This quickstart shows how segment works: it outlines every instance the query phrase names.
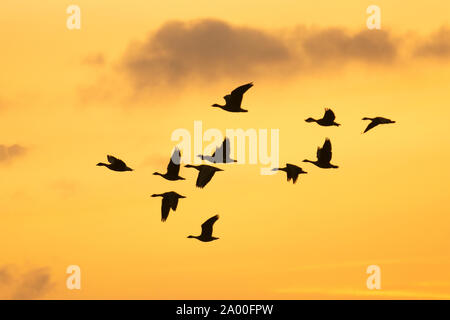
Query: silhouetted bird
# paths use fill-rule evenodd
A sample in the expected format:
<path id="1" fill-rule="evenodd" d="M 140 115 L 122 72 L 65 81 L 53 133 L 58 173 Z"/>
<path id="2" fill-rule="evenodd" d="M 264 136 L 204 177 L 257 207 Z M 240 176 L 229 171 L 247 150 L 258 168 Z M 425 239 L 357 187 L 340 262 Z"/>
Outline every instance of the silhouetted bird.
<path id="1" fill-rule="evenodd" d="M 125 163 L 125 162 L 113 156 L 109 155 L 107 155 L 107 159 L 109 163 L 110 164 L 102 163 L 98 163 L 97 166 L 104 166 L 111 170 L 116 171 L 133 171 L 133 169 L 129 168 Z"/>
<path id="2" fill-rule="evenodd" d="M 203 242 L 208 242 L 219 239 L 220 238 L 214 237 L 212 236 L 214 223 L 219 219 L 219 215 L 215 215 L 202 224 L 202 231 L 200 236 L 195 236 L 189 235 L 188 238 L 195 238 Z"/>
<path id="3" fill-rule="evenodd" d="M 387 124 L 394 123 L 396 122 L 389 119 L 381 117 L 377 117 L 373 118 L 364 117 L 362 120 L 371 120 L 371 122 L 367 127 L 363 133 L 364 133 L 377 126 L 378 125 L 383 124 Z"/>
<path id="4" fill-rule="evenodd" d="M 330 164 L 330 163 L 332 156 L 332 148 L 330 140 L 327 138 L 324 143 L 322 148 L 318 147 L 317 152 L 317 161 L 303 160 L 303 162 L 308 162 L 312 163 L 321 168 L 337 168 L 339 167 L 332 164 Z"/>
<path id="5" fill-rule="evenodd" d="M 161 216 L 161 220 L 162 222 L 166 221 L 167 218 L 171 209 L 174 211 L 176 211 L 178 203 L 178 199 L 183 198 L 187 198 L 173 191 L 170 192 L 166 192 L 161 194 L 154 194 L 150 196 L 153 197 L 162 197 Z"/>
<path id="6" fill-rule="evenodd" d="M 237 162 L 237 160 L 231 159 L 230 156 L 230 142 L 228 138 L 226 137 L 223 142 L 221 146 L 217 148 L 216 149 L 212 156 L 198 155 L 202 160 L 206 160 L 213 163 L 228 163 Z"/>
<path id="7" fill-rule="evenodd" d="M 336 117 L 335 116 L 334 112 L 330 109 L 325 109 L 325 112 L 323 118 L 318 120 L 311 118 L 306 119 L 305 121 L 308 122 L 315 122 L 320 125 L 323 126 L 340 126 L 340 124 L 339 124 L 334 121 Z"/>
<path id="8" fill-rule="evenodd" d="M 171 181 L 180 180 L 185 180 L 185 178 L 180 177 L 179 174 L 180 168 L 181 154 L 179 149 L 175 149 L 172 155 L 169 163 L 167 167 L 167 171 L 164 175 L 158 172 L 154 172 L 153 175 L 158 175 L 166 179 Z"/>
<path id="9" fill-rule="evenodd" d="M 295 165 L 294 165 L 287 163 L 285 168 L 276 168 L 272 169 L 272 171 L 276 171 L 278 170 L 283 171 L 287 173 L 287 181 L 289 181 L 292 179 L 293 184 L 295 184 L 298 178 L 299 174 L 305 174 L 308 172 L 303 171 L 303 169 Z"/>
<path id="10" fill-rule="evenodd" d="M 253 83 L 248 83 L 237 88 L 232 91 L 231 94 L 224 96 L 226 103 L 225 105 L 214 104 L 211 106 L 216 107 L 218 107 L 224 110 L 231 112 L 248 112 L 248 110 L 245 110 L 241 108 L 241 103 L 243 98 L 243 94 L 250 88 L 253 86 Z"/>
<path id="11" fill-rule="evenodd" d="M 223 171 L 223 170 L 212 166 L 206 165 L 197 165 L 199 166 L 191 165 L 185 165 L 185 167 L 190 168 L 194 168 L 198 170 L 199 171 L 198 176 L 196 182 L 196 186 L 200 188 L 201 188 L 205 187 L 207 183 L 211 180 L 214 175 L 216 171 Z"/>

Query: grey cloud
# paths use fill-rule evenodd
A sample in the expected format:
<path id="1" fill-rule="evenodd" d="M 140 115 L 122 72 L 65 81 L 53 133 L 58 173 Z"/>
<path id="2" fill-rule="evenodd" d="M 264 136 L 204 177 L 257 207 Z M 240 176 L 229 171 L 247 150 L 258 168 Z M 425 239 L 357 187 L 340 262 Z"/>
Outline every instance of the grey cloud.
<path id="1" fill-rule="evenodd" d="M 285 32 L 271 33 L 255 28 L 233 26 L 220 20 L 198 20 L 193 22 L 170 22 L 165 24 L 143 42 L 130 45 L 120 62 L 120 66 L 130 78 L 135 89 L 140 90 L 162 85 L 176 86 L 192 80 L 212 81 L 225 78 L 235 78 L 252 79 L 260 75 L 283 76 L 307 72 L 311 67 L 315 69 L 330 61 L 338 61 L 342 63 L 357 60 L 367 63 L 389 63 L 396 59 L 397 51 L 396 43 L 387 31 L 367 30 L 352 34 L 340 28 L 313 30 L 303 27 L 298 27 Z"/>
<path id="2" fill-rule="evenodd" d="M 95 54 L 90 54 L 83 58 L 82 63 L 87 65 L 96 66 L 101 66 L 105 64 L 106 62 L 105 56 L 101 53 L 97 53 Z"/>
<path id="3" fill-rule="evenodd" d="M 46 294 L 53 288 L 53 284 L 51 281 L 51 276 L 49 268 L 39 268 L 30 271 L 25 274 L 14 291 L 12 298 L 15 299 L 25 300 L 41 298 Z"/>
<path id="4" fill-rule="evenodd" d="M 0 163 L 4 162 L 8 162 L 13 160 L 16 158 L 21 156 L 25 154 L 27 149 L 24 147 L 17 144 L 16 144 L 9 146 L 4 145 L 0 144 Z"/>
<path id="5" fill-rule="evenodd" d="M 4 267 L 0 267 L 0 286 L 10 284 L 12 280 L 12 275 L 10 270 L 8 266 L 2 266 Z"/>
<path id="6" fill-rule="evenodd" d="M 320 64 L 331 60 L 337 62 L 358 60 L 368 63 L 388 63 L 394 61 L 397 55 L 397 48 L 396 44 L 388 32 L 380 30 L 364 30 L 353 35 L 346 32 L 345 30 L 337 28 L 331 28 L 307 34 L 302 44 L 305 55 L 316 64 Z"/>
<path id="7" fill-rule="evenodd" d="M 143 88 L 163 84 L 177 85 L 189 79 L 213 80 L 219 78 L 244 76 L 249 77 L 255 76 L 262 72 L 276 72 L 292 59 L 289 47 L 280 39 L 263 31 L 254 28 L 238 27 L 216 20 L 200 20 L 192 22 L 170 22 L 165 24 L 142 43 L 130 46 L 121 62 L 123 68 L 131 78 L 136 88 Z"/>
<path id="8" fill-rule="evenodd" d="M 441 28 L 440 30 L 434 33 L 426 40 L 419 42 L 415 49 L 415 55 L 421 57 L 450 58 L 450 28 Z"/>
<path id="9" fill-rule="evenodd" d="M 15 266 L 9 265 L 0 266 L 0 299 L 20 299 L 24 300 L 33 299 L 39 299 L 45 297 L 54 287 L 50 270 L 48 267 L 35 268 L 24 272 Z"/>
<path id="10" fill-rule="evenodd" d="M 428 41 L 419 43 L 415 41 L 412 47 L 406 46 L 407 35 L 395 35 L 390 31 L 364 29 L 358 32 L 351 32 L 343 28 L 310 28 L 299 26 L 282 30 L 269 31 L 252 27 L 236 26 L 220 20 L 208 19 L 192 21 L 174 21 L 164 24 L 142 41 L 130 44 L 113 68 L 109 69 L 113 74 L 102 73 L 97 85 L 79 90 L 83 99 L 106 99 L 112 96 L 125 96 L 129 89 L 132 93 L 152 93 L 164 89 L 179 89 L 187 84 L 194 83 L 208 84 L 222 80 L 233 79 L 237 84 L 241 81 L 256 81 L 259 77 L 270 78 L 288 78 L 292 76 L 307 76 L 319 70 L 329 71 L 333 68 L 343 68 L 354 61 L 371 66 L 389 65 L 412 58 L 417 55 L 428 56 L 450 56 L 450 33 L 448 29 L 443 29 L 432 36 Z"/>

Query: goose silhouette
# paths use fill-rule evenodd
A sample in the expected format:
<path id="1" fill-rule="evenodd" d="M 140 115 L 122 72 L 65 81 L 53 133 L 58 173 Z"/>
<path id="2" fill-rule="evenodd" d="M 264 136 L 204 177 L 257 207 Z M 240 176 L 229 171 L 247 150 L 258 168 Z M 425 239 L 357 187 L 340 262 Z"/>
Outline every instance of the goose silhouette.
<path id="1" fill-rule="evenodd" d="M 379 117 L 371 118 L 365 117 L 361 120 L 371 120 L 371 121 L 363 133 L 365 133 L 375 127 L 381 124 L 389 124 L 394 123 L 396 122 L 389 119 L 381 117 Z"/>
<path id="2" fill-rule="evenodd" d="M 198 155 L 202 160 L 206 160 L 212 163 L 230 163 L 237 162 L 237 160 L 231 159 L 230 156 L 230 143 L 229 138 L 226 137 L 223 142 L 221 146 L 217 148 L 216 149 L 212 156 Z"/>
<path id="3" fill-rule="evenodd" d="M 213 104 L 212 107 L 217 107 L 229 112 L 248 112 L 248 110 L 241 109 L 241 105 L 244 93 L 253 86 L 253 83 L 249 83 L 244 85 L 243 85 L 235 89 L 229 94 L 225 96 L 224 97 L 226 103 L 225 105 Z"/>
<path id="4" fill-rule="evenodd" d="M 335 116 L 334 112 L 330 109 L 327 109 L 326 107 L 325 112 L 323 118 L 317 120 L 312 118 L 309 118 L 304 121 L 309 122 L 315 122 L 320 125 L 323 126 L 340 126 L 340 124 L 334 121 L 336 117 Z"/>
<path id="5" fill-rule="evenodd" d="M 294 185 L 295 184 L 298 178 L 299 174 L 305 174 L 308 172 L 303 171 L 303 169 L 295 165 L 287 163 L 285 168 L 273 168 L 272 171 L 282 171 L 286 172 L 287 176 L 287 179 L 288 183 L 291 179 Z"/>
<path id="6" fill-rule="evenodd" d="M 208 242 L 219 239 L 220 238 L 214 237 L 212 236 L 214 223 L 219 219 L 219 215 L 216 215 L 210 218 L 201 225 L 202 231 L 200 235 L 198 236 L 189 235 L 187 238 L 194 238 L 199 240 L 203 242 Z"/>
<path id="7" fill-rule="evenodd" d="M 97 166 L 104 166 L 111 170 L 116 171 L 122 172 L 125 171 L 133 171 L 133 169 L 129 168 L 125 163 L 125 162 L 113 156 L 109 155 L 107 155 L 107 159 L 109 163 L 101 163 L 103 162 L 97 163 L 96 167 Z"/>
<path id="8" fill-rule="evenodd" d="M 181 180 L 185 180 L 185 178 L 179 176 L 180 166 L 181 157 L 181 153 L 179 149 L 177 148 L 176 148 L 173 153 L 167 167 L 167 171 L 164 175 L 158 172 L 154 172 L 153 175 L 158 175 L 168 180 L 172 181 Z"/>
<path id="9" fill-rule="evenodd" d="M 161 221 L 164 222 L 167 220 L 170 210 L 176 211 L 178 203 L 179 198 L 187 198 L 173 191 L 169 191 L 171 192 L 167 192 L 160 194 L 152 194 L 151 197 L 162 197 L 161 216 Z"/>
<path id="10" fill-rule="evenodd" d="M 332 156 L 332 148 L 330 140 L 327 138 L 324 143 L 322 148 L 318 147 L 317 152 L 317 160 L 315 161 L 308 160 L 306 159 L 302 161 L 304 162 L 308 162 L 313 164 L 320 168 L 328 169 L 329 168 L 337 168 L 339 167 L 330 163 Z"/>
<path id="11" fill-rule="evenodd" d="M 186 168 L 194 168 L 198 170 L 199 171 L 198 176 L 196 182 L 196 186 L 200 188 L 204 188 L 212 178 L 217 171 L 223 171 L 222 169 L 215 167 L 207 165 L 197 165 L 199 166 L 193 165 L 185 165 Z"/>

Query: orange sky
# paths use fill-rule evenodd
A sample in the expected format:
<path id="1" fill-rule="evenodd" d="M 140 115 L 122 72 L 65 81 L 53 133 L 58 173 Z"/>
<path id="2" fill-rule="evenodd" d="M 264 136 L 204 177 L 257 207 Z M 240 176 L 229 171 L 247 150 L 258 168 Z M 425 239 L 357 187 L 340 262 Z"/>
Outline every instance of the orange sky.
<path id="1" fill-rule="evenodd" d="M 66 7 L 74 2 L 58 1 L 20 5 L 15 1 L 4 0 L 0 5 L 2 52 L 0 62 L 0 146 L 7 148 L 17 144 L 26 151 L 5 156 L 0 151 L 0 243 L 0 298 L 97 299 L 227 299 L 394 298 L 450 298 L 450 226 L 448 192 L 449 120 L 450 30 L 446 29 L 450 4 L 443 1 L 377 1 L 382 17 L 382 29 L 373 43 L 366 27 L 366 8 L 373 2 L 322 0 L 303 4 L 298 1 L 195 1 L 94 1 L 77 0 L 82 16 L 82 30 L 66 29 Z M 193 130 L 194 120 L 202 120 L 204 128 L 280 129 L 280 161 L 300 165 L 308 172 L 294 185 L 286 183 L 284 174 L 260 176 L 260 165 L 218 165 L 226 171 L 218 174 L 204 190 L 194 188 L 196 170 L 181 168 L 181 174 L 187 181 L 168 182 L 151 173 L 164 170 L 174 143 L 169 139 L 176 128 Z M 256 84 L 243 98 L 247 114 L 230 114 L 208 107 L 237 85 L 252 81 Z M 312 157 L 327 136 L 333 143 L 333 162 L 341 167 L 335 171 L 323 170 L 300 161 Z M 149 195 L 173 190 L 186 196 L 165 224 L 160 222 L 160 200 Z M 199 232 L 201 222 L 217 213 L 221 216 L 213 231 L 221 239 L 208 244 L 185 238 Z M 208 20 L 226 28 L 237 45 L 225 52 L 213 47 L 215 35 Z M 118 173 L 94 166 L 110 153 L 124 159 L 136 171 Z M 320 117 L 324 107 L 332 107 L 342 127 L 325 128 L 303 122 L 308 117 Z M 70 291 L 65 286 L 67 265 L 80 265 L 83 289 Z M 366 289 L 366 267 L 375 264 L 381 267 L 382 290 L 373 291 Z M 395 125 L 381 126 L 361 136 L 366 124 L 360 118 L 380 115 L 398 121 Z M 205 39 L 190 32 L 198 26 L 207 26 Z M 384 58 L 373 54 L 372 44 L 383 54 L 393 51 Z M 170 21 L 181 22 L 171 29 L 165 24 Z M 209 60 L 208 51 L 222 56 Z M 171 75 L 173 65 L 183 65 Z M 199 47 L 188 47 L 197 40 Z"/>

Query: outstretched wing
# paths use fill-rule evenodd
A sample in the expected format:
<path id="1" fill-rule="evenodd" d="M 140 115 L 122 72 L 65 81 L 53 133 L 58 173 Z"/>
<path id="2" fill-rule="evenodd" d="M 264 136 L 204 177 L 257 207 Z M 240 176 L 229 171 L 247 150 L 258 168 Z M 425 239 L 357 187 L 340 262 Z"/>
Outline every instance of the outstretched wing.
<path id="1" fill-rule="evenodd" d="M 170 197 L 164 196 L 162 200 L 161 215 L 161 220 L 162 222 L 166 221 L 169 214 L 169 213 L 171 206 L 171 201 Z"/>
<path id="2" fill-rule="evenodd" d="M 334 112 L 330 109 L 325 109 L 325 113 L 324 114 L 323 119 L 328 122 L 333 122 L 335 119 L 336 118 Z"/>
<path id="3" fill-rule="evenodd" d="M 113 156 L 109 155 L 107 155 L 108 162 L 110 162 L 110 164 L 117 166 L 126 166 L 125 162 Z"/>
<path id="4" fill-rule="evenodd" d="M 212 178 L 214 175 L 215 171 L 211 168 L 207 167 L 204 167 L 200 170 L 199 171 L 198 176 L 196 182 L 196 186 L 200 188 L 204 188 Z"/>
<path id="5" fill-rule="evenodd" d="M 228 137 L 226 137 L 223 142 L 222 146 L 221 146 L 223 154 L 224 160 L 225 163 L 226 161 L 226 160 L 230 158 L 230 141 Z"/>
<path id="6" fill-rule="evenodd" d="M 329 139 L 326 139 L 322 148 L 318 148 L 317 155 L 318 160 L 319 162 L 328 163 L 331 161 L 332 155 L 332 148 L 331 143 Z"/>
<path id="7" fill-rule="evenodd" d="M 370 130 L 378 125 L 379 123 L 380 122 L 374 120 L 372 121 L 371 121 L 365 130 L 364 133 Z"/>
<path id="8" fill-rule="evenodd" d="M 213 158 L 217 157 L 215 156 L 219 157 L 219 159 L 215 159 L 215 162 L 218 163 L 226 163 L 227 159 L 229 159 L 230 153 L 230 143 L 229 138 L 226 137 L 220 147 L 216 148 L 215 152 L 212 155 Z"/>
<path id="9" fill-rule="evenodd" d="M 169 175 L 178 176 L 180 169 L 181 153 L 179 149 L 175 149 L 172 155 L 169 163 L 167 167 L 167 172 Z"/>
<path id="10" fill-rule="evenodd" d="M 219 219 L 219 215 L 216 215 L 210 218 L 201 225 L 202 230 L 200 238 L 201 237 L 211 237 L 213 232 L 213 226 L 215 222 Z"/>
<path id="11" fill-rule="evenodd" d="M 244 85 L 243 85 L 234 89 L 231 93 L 232 96 L 241 96 L 249 89 L 253 86 L 253 83 L 249 83 Z"/>
<path id="12" fill-rule="evenodd" d="M 244 85 L 243 85 L 233 90 L 230 95 L 225 96 L 224 99 L 226 100 L 227 104 L 233 105 L 234 107 L 239 108 L 241 105 L 242 100 L 243 96 L 244 93 L 253 86 L 253 83 L 249 83 Z"/>
<path id="13" fill-rule="evenodd" d="M 172 197 L 170 204 L 171 205 L 171 209 L 174 211 L 176 211 L 178 203 L 178 197 L 174 196 L 175 197 Z"/>

